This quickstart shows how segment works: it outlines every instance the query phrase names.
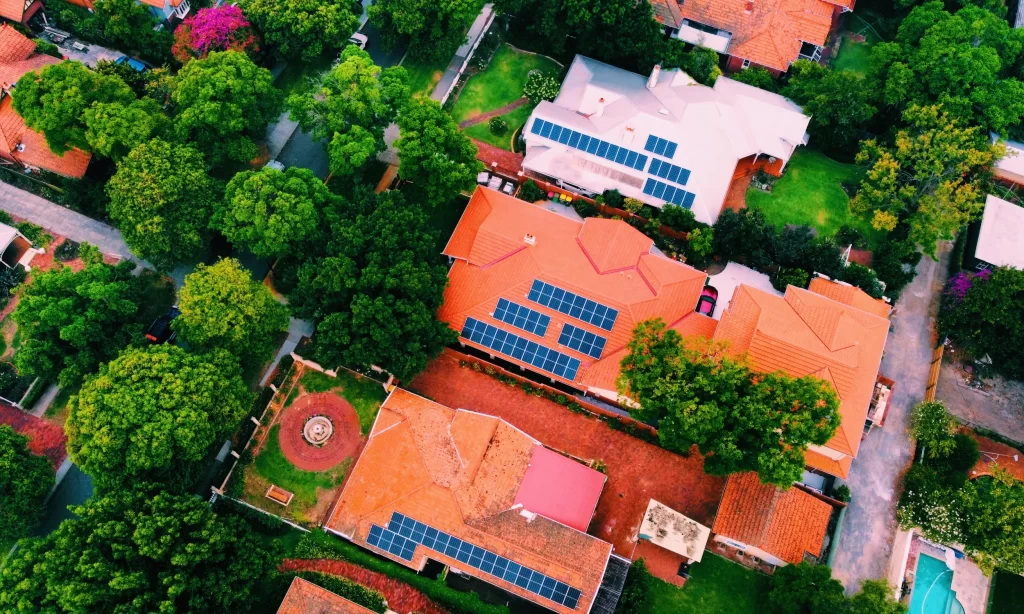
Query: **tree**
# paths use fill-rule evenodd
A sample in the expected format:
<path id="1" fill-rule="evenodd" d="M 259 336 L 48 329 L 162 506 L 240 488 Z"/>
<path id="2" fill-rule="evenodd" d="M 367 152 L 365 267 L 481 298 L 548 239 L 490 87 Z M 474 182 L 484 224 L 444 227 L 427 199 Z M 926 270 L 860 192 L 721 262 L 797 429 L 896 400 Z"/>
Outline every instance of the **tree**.
<path id="1" fill-rule="evenodd" d="M 939 320 L 939 334 L 948 337 L 959 346 L 975 357 L 990 356 L 996 370 L 1010 377 L 1019 378 L 1024 377 L 1024 271 L 1003 266 L 992 271 L 990 275 L 972 275 L 969 286 L 960 299 L 950 291 L 944 298 Z"/>
<path id="2" fill-rule="evenodd" d="M 771 579 L 771 585 L 767 600 L 768 610 L 773 614 L 840 614 L 845 610 L 846 600 L 842 584 L 831 577 L 831 569 L 827 566 L 802 562 L 795 565 L 787 565 L 776 570 Z"/>
<path id="3" fill-rule="evenodd" d="M 781 93 L 801 105 L 805 114 L 811 117 L 809 131 L 813 139 L 828 149 L 845 150 L 855 146 L 864 125 L 874 116 L 876 109 L 870 102 L 872 92 L 862 77 L 850 71 L 836 71 L 809 60 L 797 60 L 791 67 L 789 82 Z"/>
<path id="4" fill-rule="evenodd" d="M 954 436 L 959 425 L 955 418 L 948 414 L 944 405 L 940 402 L 934 401 L 920 403 L 912 409 L 911 418 L 911 432 L 913 437 L 924 447 L 926 455 L 930 458 L 938 458 L 947 456 L 954 451 L 956 444 Z"/>
<path id="5" fill-rule="evenodd" d="M 63 522 L 57 530 L 46 537 L 27 540 L 0 570 L 0 611 L 21 614 L 44 612 L 113 612 L 135 614 L 186 612 L 203 613 L 249 611 L 258 600 L 260 585 L 273 575 L 274 558 L 240 518 L 217 516 L 205 501 L 190 495 L 174 495 L 150 484 L 131 490 L 119 490 L 90 498 L 84 505 L 73 508 L 75 516 Z"/>
<path id="6" fill-rule="evenodd" d="M 771 92 L 776 92 L 780 89 L 778 83 L 773 76 L 771 72 L 764 68 L 759 66 L 751 66 L 739 72 L 729 75 L 730 79 Z"/>
<path id="7" fill-rule="evenodd" d="M 136 263 L 126 261 L 115 267 L 101 263 L 91 264 L 79 271 L 64 267 L 36 273 L 31 284 L 25 286 L 11 318 L 18 324 L 22 343 L 13 360 L 21 373 L 56 382 L 62 387 L 74 387 L 88 374 L 95 372 L 100 363 L 108 361 L 141 336 L 142 328 L 138 318 L 143 295 L 141 280 L 131 274 Z"/>
<path id="8" fill-rule="evenodd" d="M 140 144 L 169 133 L 171 124 L 156 101 L 150 98 L 143 98 L 126 104 L 122 102 L 96 103 L 84 111 L 84 120 L 86 127 L 85 137 L 90 149 L 98 155 L 119 160 Z"/>
<path id="9" fill-rule="evenodd" d="M 640 558 L 630 566 L 616 609 L 616 614 L 630 614 L 644 610 L 649 599 L 649 595 L 651 574 L 647 569 L 644 559 Z"/>
<path id="10" fill-rule="evenodd" d="M 110 198 L 108 212 L 133 252 L 163 270 L 169 270 L 176 263 L 197 259 L 209 242 L 208 222 L 218 195 L 218 185 L 206 174 L 205 161 L 200 153 L 189 146 L 154 139 L 138 146 L 119 162 L 116 172 L 108 184 L 107 191 Z"/>
<path id="11" fill-rule="evenodd" d="M 714 252 L 726 260 L 737 261 L 756 269 L 763 269 L 774 262 L 775 247 L 778 240 L 774 226 L 768 222 L 762 210 L 745 208 L 737 212 L 729 209 L 723 210 L 715 226 L 713 246 Z"/>
<path id="12" fill-rule="evenodd" d="M 873 270 L 856 262 L 850 262 L 847 266 L 843 268 L 840 277 L 841 280 L 858 287 L 870 296 L 877 299 L 882 297 L 884 291 L 878 280 L 877 276 Z"/>
<path id="13" fill-rule="evenodd" d="M 440 2 L 429 0 L 377 0 L 366 10 L 371 23 L 381 31 L 385 44 L 393 47 L 401 37 L 409 39 L 409 53 L 416 57 L 438 60 L 450 58 L 465 41 L 465 27 L 479 10 L 479 5 L 472 0 L 444 0 Z"/>
<path id="14" fill-rule="evenodd" d="M 320 179 L 307 169 L 294 167 L 281 171 L 267 167 L 257 171 L 244 171 L 235 175 L 227 185 L 224 199 L 215 205 L 211 227 L 220 231 L 235 245 L 243 246 L 257 256 L 265 258 L 276 258 L 299 251 L 305 241 L 317 233 L 321 223 L 321 211 L 332 204 L 335 198 Z"/>
<path id="15" fill-rule="evenodd" d="M 378 365 L 401 379 L 408 379 L 418 372 L 449 343 L 458 337 L 445 323 L 437 321 L 436 313 L 442 302 L 447 275 L 446 268 L 436 260 L 436 235 L 432 232 L 425 212 L 416 203 L 407 203 L 399 192 L 388 191 L 378 196 L 360 189 L 344 209 L 347 216 L 332 223 L 324 257 L 308 261 L 300 268 L 298 287 L 290 298 L 296 312 L 318 320 L 315 351 L 318 362 L 331 366 L 343 365 L 362 368 Z"/>
<path id="16" fill-rule="evenodd" d="M 193 348 L 201 350 L 220 348 L 227 350 L 242 360 L 243 364 L 256 366 L 273 356 L 276 346 L 274 336 L 288 327 L 288 309 L 274 299 L 268 288 L 253 279 L 236 259 L 222 259 L 212 266 L 199 265 L 196 271 L 186 276 L 179 300 L 180 315 L 172 323 L 173 329 Z"/>
<path id="17" fill-rule="evenodd" d="M 189 62 L 179 73 L 172 86 L 171 99 L 176 106 L 175 125 L 179 138 L 184 142 L 193 143 L 215 164 L 228 160 L 247 162 L 256 157 L 259 151 L 255 140 L 262 140 L 268 123 L 277 117 L 281 109 L 282 93 L 273 86 L 273 77 L 269 70 L 257 66 L 243 53 L 235 51 L 215 52 L 205 58 Z"/>
<path id="18" fill-rule="evenodd" d="M 523 95 L 530 99 L 531 103 L 538 104 L 542 101 L 553 101 L 558 95 L 561 85 L 556 76 L 548 75 L 538 69 L 533 69 L 528 74 L 526 83 L 524 86 Z"/>
<path id="19" fill-rule="evenodd" d="M 681 41 L 666 41 L 667 52 L 662 62 L 662 69 L 679 68 L 688 74 L 698 83 L 712 87 L 722 72 L 718 65 L 720 56 L 714 50 L 704 47 L 694 47 L 687 52 L 686 44 Z"/>
<path id="20" fill-rule="evenodd" d="M 436 206 L 448 203 L 462 191 L 472 189 L 481 163 L 476 159 L 477 149 L 470 139 L 459 129 L 457 124 L 438 102 L 424 99 L 414 99 L 398 117 L 400 137 L 395 144 L 401 160 L 399 174 L 402 179 L 413 182 L 423 195 L 424 205 Z"/>
<path id="21" fill-rule="evenodd" d="M 28 448 L 28 438 L 15 432 L 9 425 L 0 424 L 0 489 L 3 504 L 0 508 L 0 544 L 27 536 L 40 523 L 45 509 L 43 504 L 46 496 L 55 483 L 55 476 L 53 468 L 45 457 L 33 454 Z"/>
<path id="22" fill-rule="evenodd" d="M 117 77 L 94 73 L 79 62 L 66 61 L 62 63 L 45 66 L 37 71 L 31 71 L 18 79 L 18 87 L 12 90 L 14 110 L 22 117 L 28 127 L 43 133 L 48 146 L 54 153 L 63 154 L 72 148 L 89 149 L 89 143 L 86 137 L 85 111 L 96 103 L 119 103 L 128 104 L 135 99 L 132 90 Z"/>
<path id="23" fill-rule="evenodd" d="M 154 28 L 158 23 L 147 6 L 132 0 L 97 0 L 95 7 L 96 24 L 110 42 L 117 48 L 121 48 L 131 51 L 137 51 L 160 44 L 162 49 L 166 49 L 165 43 L 169 37 L 167 33 L 155 33 Z"/>
<path id="24" fill-rule="evenodd" d="M 179 488 L 189 488 L 190 471 L 218 439 L 231 431 L 245 414 L 252 399 L 242 379 L 237 359 L 224 350 L 203 354 L 191 354 L 173 345 L 157 345 L 143 349 L 131 347 L 100 368 L 98 373 L 86 379 L 79 393 L 69 401 L 70 412 L 65 428 L 68 438 L 68 451 L 72 459 L 101 486 L 115 488 L 146 480 L 165 482 Z"/>
<path id="25" fill-rule="evenodd" d="M 212 51 L 236 51 L 244 53 L 254 58 L 259 54 L 260 48 L 259 40 L 248 19 L 237 5 L 222 5 L 210 8 L 203 8 L 188 17 L 175 30 L 172 52 L 176 60 L 184 64 L 193 59 L 204 59 Z"/>
<path id="26" fill-rule="evenodd" d="M 936 106 L 924 107 L 912 106 L 902 114 L 908 126 L 898 132 L 892 146 L 886 146 L 873 139 L 864 142 L 856 158 L 858 163 L 870 165 L 857 195 L 851 202 L 851 209 L 860 214 L 873 214 L 872 225 L 877 229 L 893 230 L 899 219 L 907 219 L 910 230 L 910 239 L 920 246 L 924 252 L 934 257 L 937 241 L 952 239 L 956 231 L 978 216 L 983 208 L 984 198 L 980 180 L 989 165 L 1002 154 L 1001 145 L 991 145 L 977 127 L 965 127 L 941 108 Z"/>
<path id="27" fill-rule="evenodd" d="M 300 58 L 308 62 L 345 45 L 347 40 L 359 25 L 358 15 L 351 10 L 351 3 L 346 0 L 243 0 L 242 9 L 262 34 L 267 45 L 281 55 L 290 58 Z"/>
<path id="28" fill-rule="evenodd" d="M 811 376 L 793 378 L 781 373 L 754 373 L 743 363 L 719 354 L 723 349 L 693 340 L 686 340 L 660 320 L 647 320 L 638 325 L 627 347 L 629 352 L 622 362 L 618 389 L 639 403 L 639 408 L 630 411 L 638 420 L 657 426 L 660 444 L 670 450 L 686 453 L 695 445 L 705 457 L 705 470 L 714 475 L 724 475 L 741 471 L 757 471 L 762 482 L 788 487 L 802 475 L 807 444 L 824 445 L 839 427 L 838 398 L 829 384 Z"/>

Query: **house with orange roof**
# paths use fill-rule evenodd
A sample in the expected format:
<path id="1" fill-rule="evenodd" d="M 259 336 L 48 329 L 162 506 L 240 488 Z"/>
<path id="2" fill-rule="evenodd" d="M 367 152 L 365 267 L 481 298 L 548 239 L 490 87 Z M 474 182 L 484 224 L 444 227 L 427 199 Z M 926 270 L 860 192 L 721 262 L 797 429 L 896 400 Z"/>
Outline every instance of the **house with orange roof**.
<path id="1" fill-rule="evenodd" d="M 729 558 L 756 565 L 762 562 L 774 567 L 796 564 L 806 560 L 816 563 L 821 559 L 832 515 L 836 508 L 828 499 L 806 490 L 799 485 L 783 490 L 771 485 L 762 484 L 754 472 L 730 475 L 712 530 L 714 542 L 724 548 Z"/>
<path id="2" fill-rule="evenodd" d="M 0 0 L 0 17 L 17 23 L 26 24 L 43 6 L 42 0 Z"/>
<path id="3" fill-rule="evenodd" d="M 855 0 L 651 0 L 655 17 L 673 37 L 688 43 L 712 49 L 728 56 L 727 71 L 737 71 L 753 65 L 763 67 L 778 75 L 787 71 L 792 63 L 798 59 L 819 60 L 829 36 L 837 27 L 840 16 L 853 10 Z"/>
<path id="4" fill-rule="evenodd" d="M 460 333 L 460 344 L 556 383 L 619 403 L 616 381 L 633 329 L 643 320 L 658 318 L 683 331 L 711 336 L 716 321 L 693 312 L 707 275 L 658 251 L 652 240 L 623 221 L 563 214 L 481 187 L 476 190 L 443 252 L 453 261 L 444 300 L 437 316 Z"/>
<path id="5" fill-rule="evenodd" d="M 27 73 L 62 61 L 51 56 L 37 53 L 35 43 L 9 25 L 0 25 L 0 163 L 28 171 L 43 170 L 71 178 L 81 178 L 85 173 L 92 155 L 76 148 L 59 155 L 50 150 L 42 133 L 29 129 L 13 107 L 12 92 L 18 81 Z"/>
<path id="6" fill-rule="evenodd" d="M 189 0 L 136 0 L 137 3 L 142 4 L 149 7 L 151 14 L 157 19 L 170 24 L 174 24 L 183 19 L 188 15 L 191 9 Z M 95 4 L 93 0 L 66 0 L 70 3 L 87 9 L 93 12 Z"/>
<path id="7" fill-rule="evenodd" d="M 276 614 L 375 614 L 374 611 L 359 605 L 332 592 L 300 577 L 296 576 L 292 581 L 286 594 Z"/>
<path id="8" fill-rule="evenodd" d="M 501 419 L 464 409 L 454 410 L 396 387 L 382 405 L 365 446 L 324 529 L 410 569 L 420 571 L 432 560 L 448 567 L 450 571 L 499 588 L 523 600 L 562 614 L 614 612 L 630 561 L 612 554 L 612 545 L 586 533 L 606 479 L 604 475 L 551 449 Z"/>

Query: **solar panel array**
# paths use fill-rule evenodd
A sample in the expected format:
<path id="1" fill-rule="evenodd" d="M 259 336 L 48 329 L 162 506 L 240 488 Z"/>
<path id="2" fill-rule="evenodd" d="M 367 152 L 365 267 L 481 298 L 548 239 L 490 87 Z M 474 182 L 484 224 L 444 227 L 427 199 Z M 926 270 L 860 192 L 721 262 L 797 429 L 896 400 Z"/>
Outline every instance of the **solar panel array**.
<path id="1" fill-rule="evenodd" d="M 581 364 L 579 360 L 568 355 L 548 348 L 527 339 L 472 318 L 467 318 L 461 336 L 507 356 L 520 360 L 537 368 L 568 380 L 573 381 Z"/>
<path id="2" fill-rule="evenodd" d="M 543 338 L 550 322 L 550 317 L 522 305 L 500 298 L 494 313 L 494 318 Z"/>
<path id="3" fill-rule="evenodd" d="M 685 185 L 690 175 L 690 170 L 656 159 L 652 159 L 648 171 L 652 175 L 659 177 L 680 185 Z"/>
<path id="4" fill-rule="evenodd" d="M 688 209 L 692 206 L 695 198 L 694 194 L 653 179 L 648 178 L 646 182 L 643 191 L 644 193 L 652 196 Z"/>
<path id="5" fill-rule="evenodd" d="M 570 324 L 565 324 L 561 332 L 558 342 L 561 345 L 588 355 L 596 359 L 600 359 L 607 340 L 603 337 Z"/>
<path id="6" fill-rule="evenodd" d="M 617 310 L 539 280 L 534 280 L 528 298 L 529 300 L 551 308 L 582 321 L 599 327 L 611 332 L 618 314 Z"/>
<path id="7" fill-rule="evenodd" d="M 536 118 L 531 128 L 532 133 L 566 145 L 574 149 L 580 150 L 637 170 L 643 170 L 648 160 L 648 156 L 584 134 L 541 119 Z"/>
<path id="8" fill-rule="evenodd" d="M 496 578 L 502 579 L 541 597 L 572 609 L 576 608 L 583 592 L 562 582 L 444 532 L 394 511 L 387 528 L 373 524 L 367 542 L 371 545 L 411 561 L 412 553 L 417 544 L 459 561 Z M 409 552 L 407 557 L 396 553 L 389 546 L 396 543 L 403 544 L 401 553 Z M 411 544 L 411 549 L 407 550 L 407 544 Z"/>
<path id="9" fill-rule="evenodd" d="M 644 149 L 653 153 L 664 156 L 668 158 L 673 158 L 677 148 L 677 143 L 658 137 L 654 135 L 650 135 L 645 145 Z"/>

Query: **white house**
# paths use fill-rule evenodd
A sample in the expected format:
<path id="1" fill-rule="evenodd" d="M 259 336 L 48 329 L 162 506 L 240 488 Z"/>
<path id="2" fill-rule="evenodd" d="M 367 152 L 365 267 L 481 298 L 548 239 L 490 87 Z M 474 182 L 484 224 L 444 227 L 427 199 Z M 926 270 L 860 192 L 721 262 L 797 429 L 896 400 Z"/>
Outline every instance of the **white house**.
<path id="1" fill-rule="evenodd" d="M 713 224 L 717 219 L 738 165 L 759 163 L 778 175 L 797 147 L 807 143 L 806 129 L 810 120 L 795 103 L 778 95 L 719 76 L 713 88 L 698 84 L 682 70 L 661 71 L 657 65 L 648 78 L 581 56 L 575 57 L 556 100 L 538 104 L 525 127 L 526 154 L 523 166 L 530 174 L 584 194 L 596 194 L 610 188 L 659 208 L 668 201 L 693 210 L 698 221 Z"/>

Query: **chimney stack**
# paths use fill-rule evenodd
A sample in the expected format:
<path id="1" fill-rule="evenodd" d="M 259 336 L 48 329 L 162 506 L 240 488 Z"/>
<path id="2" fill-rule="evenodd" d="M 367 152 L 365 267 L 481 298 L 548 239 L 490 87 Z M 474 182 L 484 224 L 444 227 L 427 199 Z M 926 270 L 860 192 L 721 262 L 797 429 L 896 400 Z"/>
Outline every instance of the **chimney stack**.
<path id="1" fill-rule="evenodd" d="M 536 243 L 536 238 L 533 234 L 526 233 L 524 237 L 524 242 L 528 245 L 535 245 Z"/>
<path id="2" fill-rule="evenodd" d="M 647 82 L 647 88 L 651 89 L 655 88 L 658 82 L 660 71 L 660 65 L 656 64 L 653 68 L 650 76 Z"/>

